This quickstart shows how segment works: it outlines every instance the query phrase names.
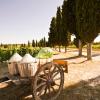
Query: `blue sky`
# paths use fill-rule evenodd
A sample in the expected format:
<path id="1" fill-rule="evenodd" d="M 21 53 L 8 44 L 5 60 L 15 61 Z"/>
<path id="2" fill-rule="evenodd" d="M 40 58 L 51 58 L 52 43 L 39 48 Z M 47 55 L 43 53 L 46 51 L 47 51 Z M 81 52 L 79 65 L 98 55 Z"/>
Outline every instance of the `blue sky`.
<path id="1" fill-rule="evenodd" d="M 47 39 L 48 35 L 49 29 L 51 18 L 56 15 L 57 6 L 61 6 L 63 2 L 63 0 L 0 0 L 0 43 L 27 43 L 28 40 L 36 39 L 38 40 L 45 36 Z"/>

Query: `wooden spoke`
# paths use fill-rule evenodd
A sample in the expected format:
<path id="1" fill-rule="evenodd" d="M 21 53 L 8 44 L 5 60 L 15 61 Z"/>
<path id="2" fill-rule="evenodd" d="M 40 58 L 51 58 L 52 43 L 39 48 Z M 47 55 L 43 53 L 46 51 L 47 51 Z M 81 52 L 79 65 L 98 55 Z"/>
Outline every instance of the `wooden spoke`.
<path id="1" fill-rule="evenodd" d="M 39 92 L 38 96 L 42 96 L 41 95 L 45 89 L 46 87 L 47 86 L 43 86 Z"/>
<path id="2" fill-rule="evenodd" d="M 56 92 L 53 86 L 51 86 L 51 89 L 54 91 L 52 92 Z"/>
<path id="3" fill-rule="evenodd" d="M 57 77 L 57 78 L 52 79 L 55 81 L 57 80 L 60 80 L 61 77 Z"/>
<path id="4" fill-rule="evenodd" d="M 59 74 L 60 73 L 58 69 L 53 75 L 53 78 Z"/>
<path id="5" fill-rule="evenodd" d="M 44 82 L 40 83 L 36 88 L 37 89 L 47 84 Z"/>
<path id="6" fill-rule="evenodd" d="M 51 92 L 50 87 L 48 87 L 48 92 L 50 95 Z"/>
<path id="7" fill-rule="evenodd" d="M 55 83 L 56 86 L 60 86 L 60 84 Z"/>
<path id="8" fill-rule="evenodd" d="M 37 77 L 41 80 L 46 81 L 46 79 L 40 76 L 41 77 Z"/>
<path id="9" fill-rule="evenodd" d="M 48 93 L 47 92 L 47 88 L 48 89 L 46 86 L 44 94 Z"/>
<path id="10" fill-rule="evenodd" d="M 56 67 L 54 67 L 53 71 L 52 69 L 52 74 L 56 71 Z"/>

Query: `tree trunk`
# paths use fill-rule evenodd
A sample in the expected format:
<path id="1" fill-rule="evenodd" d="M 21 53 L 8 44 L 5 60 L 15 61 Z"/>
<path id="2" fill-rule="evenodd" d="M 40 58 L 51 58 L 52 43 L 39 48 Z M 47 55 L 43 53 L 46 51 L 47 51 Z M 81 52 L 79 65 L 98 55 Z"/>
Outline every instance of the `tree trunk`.
<path id="1" fill-rule="evenodd" d="M 80 39 L 79 42 L 79 56 L 82 56 L 82 43 Z"/>
<path id="2" fill-rule="evenodd" d="M 92 59 L 92 55 L 91 57 L 92 53 L 91 55 L 92 49 L 91 43 L 87 43 L 87 60 L 91 60 Z"/>
<path id="3" fill-rule="evenodd" d="M 61 47 L 59 45 L 59 52 L 61 52 Z"/>
<path id="4" fill-rule="evenodd" d="M 67 46 L 65 46 L 65 54 L 67 51 Z"/>

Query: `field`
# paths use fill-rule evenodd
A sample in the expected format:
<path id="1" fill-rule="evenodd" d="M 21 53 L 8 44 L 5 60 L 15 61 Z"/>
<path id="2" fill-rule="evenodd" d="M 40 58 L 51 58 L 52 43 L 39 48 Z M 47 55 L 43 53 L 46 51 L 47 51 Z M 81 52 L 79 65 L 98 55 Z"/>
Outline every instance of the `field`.
<path id="1" fill-rule="evenodd" d="M 100 50 L 100 43 L 93 43 L 92 45 L 92 49 L 95 50 Z M 76 48 L 76 46 L 72 44 L 72 45 L 67 46 L 70 48 Z M 86 44 L 85 46 L 82 48 L 86 48 Z"/>

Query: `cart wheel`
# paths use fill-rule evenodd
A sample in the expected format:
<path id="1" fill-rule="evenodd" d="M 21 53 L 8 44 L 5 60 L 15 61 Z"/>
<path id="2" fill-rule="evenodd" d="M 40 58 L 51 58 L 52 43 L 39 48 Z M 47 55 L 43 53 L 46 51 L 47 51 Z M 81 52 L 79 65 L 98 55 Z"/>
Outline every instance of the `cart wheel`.
<path id="1" fill-rule="evenodd" d="M 35 100 L 56 100 L 57 98 L 60 94 L 63 88 L 64 80 L 64 73 L 61 67 L 57 64 L 50 62 L 48 63 L 47 63 L 42 66 L 41 67 L 37 72 L 35 78 L 34 76 L 33 89 L 33 93 Z"/>

